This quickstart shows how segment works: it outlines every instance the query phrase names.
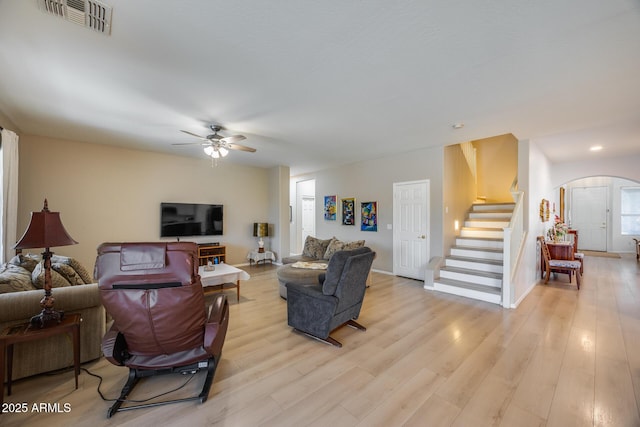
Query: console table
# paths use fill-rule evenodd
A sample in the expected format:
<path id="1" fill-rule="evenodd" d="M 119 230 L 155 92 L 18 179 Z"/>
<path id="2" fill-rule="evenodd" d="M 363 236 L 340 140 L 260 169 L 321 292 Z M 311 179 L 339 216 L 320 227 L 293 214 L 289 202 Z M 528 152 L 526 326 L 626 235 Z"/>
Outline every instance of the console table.
<path id="1" fill-rule="evenodd" d="M 80 313 L 73 313 L 71 314 L 65 314 L 62 320 L 58 323 L 50 324 L 44 328 L 30 327 L 30 323 L 25 323 L 8 327 L 0 334 L 0 406 L 2 405 L 4 397 L 4 380 L 5 358 L 5 348 L 6 350 L 7 378 L 7 395 L 11 395 L 13 355 L 13 346 L 17 343 L 26 342 L 45 339 L 49 337 L 64 333 L 69 334 L 72 339 L 75 374 L 75 388 L 78 389 L 78 378 L 80 371 L 80 339 L 79 330 L 82 319 Z"/>
<path id="2" fill-rule="evenodd" d="M 264 265 L 268 261 L 272 264 L 275 259 L 275 255 L 270 251 L 259 252 L 258 250 L 253 250 L 248 253 L 247 258 L 250 262 L 250 266 L 254 261 L 257 265 L 262 261 Z"/>

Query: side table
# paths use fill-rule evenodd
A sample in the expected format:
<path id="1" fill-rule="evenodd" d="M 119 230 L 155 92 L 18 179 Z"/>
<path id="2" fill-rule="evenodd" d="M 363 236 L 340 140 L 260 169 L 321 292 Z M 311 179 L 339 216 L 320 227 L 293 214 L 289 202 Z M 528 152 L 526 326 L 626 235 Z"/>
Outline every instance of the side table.
<path id="1" fill-rule="evenodd" d="M 80 313 L 76 313 L 66 314 L 59 324 L 51 324 L 44 328 L 30 328 L 29 322 L 8 327 L 0 334 L 0 405 L 2 405 L 4 396 L 5 348 L 6 350 L 7 382 L 7 395 L 11 395 L 13 352 L 13 344 L 43 339 L 63 333 L 69 334 L 72 339 L 74 360 L 75 376 L 75 388 L 78 389 L 78 378 L 80 371 L 80 337 L 79 330 L 82 319 Z"/>
<path id="2" fill-rule="evenodd" d="M 259 252 L 256 250 L 252 250 L 247 254 L 247 258 L 250 262 L 250 266 L 254 262 L 258 265 L 261 261 L 265 265 L 267 260 L 272 264 L 275 259 L 275 257 L 272 251 Z"/>

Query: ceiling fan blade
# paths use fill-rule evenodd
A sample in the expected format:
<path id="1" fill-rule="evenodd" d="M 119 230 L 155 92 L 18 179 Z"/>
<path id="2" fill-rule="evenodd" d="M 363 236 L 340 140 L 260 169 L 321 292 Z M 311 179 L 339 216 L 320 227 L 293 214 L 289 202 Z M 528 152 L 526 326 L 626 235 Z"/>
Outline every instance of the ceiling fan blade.
<path id="1" fill-rule="evenodd" d="M 196 145 L 200 145 L 204 146 L 211 145 L 207 142 L 193 142 L 189 143 L 173 143 L 170 145 L 177 146 L 181 146 Z"/>
<path id="2" fill-rule="evenodd" d="M 203 140 L 207 140 L 207 138 L 201 136 L 188 131 L 182 130 L 180 131 L 182 132 L 195 137 Z"/>
<path id="3" fill-rule="evenodd" d="M 244 146 L 237 144 L 226 144 L 227 149 L 236 150 L 250 152 L 256 152 L 256 149 L 250 147 Z"/>
<path id="4" fill-rule="evenodd" d="M 229 144 L 233 144 L 233 143 L 241 141 L 246 139 L 246 137 L 242 135 L 233 135 L 231 136 L 225 137 L 220 139 L 221 142 Z"/>

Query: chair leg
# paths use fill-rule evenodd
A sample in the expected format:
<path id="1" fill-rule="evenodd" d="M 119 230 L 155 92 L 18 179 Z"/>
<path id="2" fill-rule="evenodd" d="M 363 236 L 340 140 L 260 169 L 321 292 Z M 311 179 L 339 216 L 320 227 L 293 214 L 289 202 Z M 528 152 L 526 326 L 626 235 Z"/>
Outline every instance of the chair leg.
<path id="1" fill-rule="evenodd" d="M 135 369 L 129 368 L 129 374 L 128 379 L 123 388 L 119 397 L 109 410 L 107 415 L 109 419 L 119 410 L 122 404 L 140 379 L 136 374 Z"/>
<path id="2" fill-rule="evenodd" d="M 576 275 L 577 287 L 578 291 L 580 289 L 581 281 L 581 276 L 580 269 L 576 269 Z"/>
<path id="3" fill-rule="evenodd" d="M 355 320 L 351 319 L 346 323 L 347 325 L 359 330 L 364 331 L 366 331 L 366 327 L 356 322 Z"/>
<path id="4" fill-rule="evenodd" d="M 325 343 L 336 347 L 341 348 L 342 344 L 333 338 L 329 336 L 326 338 L 321 338 L 295 328 L 293 328 L 293 331 L 303 334 L 309 337 Z"/>
<path id="5" fill-rule="evenodd" d="M 204 403 L 207 400 L 212 383 L 216 368 L 218 363 L 217 362 L 221 356 L 220 354 L 217 360 L 212 357 L 208 359 L 207 364 L 207 375 L 204 383 L 203 388 L 199 396 L 198 396 L 200 403 Z"/>
<path id="6" fill-rule="evenodd" d="M 326 339 L 322 340 L 329 344 L 339 348 L 343 347 L 341 343 L 330 336 L 329 335 Z"/>

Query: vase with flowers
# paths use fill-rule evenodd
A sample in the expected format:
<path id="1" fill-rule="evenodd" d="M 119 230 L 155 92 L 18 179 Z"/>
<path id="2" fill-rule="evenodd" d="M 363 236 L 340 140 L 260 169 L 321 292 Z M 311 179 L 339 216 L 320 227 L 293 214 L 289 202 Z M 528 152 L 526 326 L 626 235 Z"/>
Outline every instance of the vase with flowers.
<path id="1" fill-rule="evenodd" d="M 547 235 L 548 239 L 555 242 L 564 241 L 566 237 L 568 231 L 568 227 L 565 223 L 561 221 L 559 217 L 556 214 L 553 226 L 548 230 Z"/>

